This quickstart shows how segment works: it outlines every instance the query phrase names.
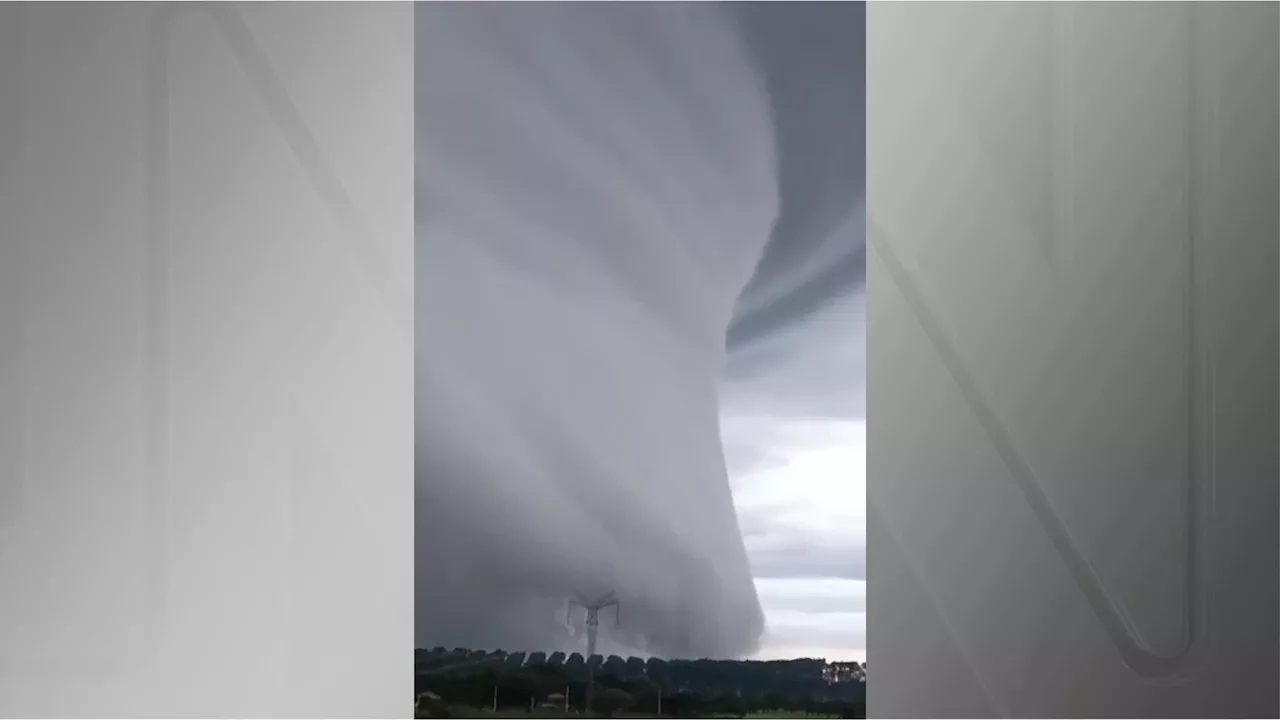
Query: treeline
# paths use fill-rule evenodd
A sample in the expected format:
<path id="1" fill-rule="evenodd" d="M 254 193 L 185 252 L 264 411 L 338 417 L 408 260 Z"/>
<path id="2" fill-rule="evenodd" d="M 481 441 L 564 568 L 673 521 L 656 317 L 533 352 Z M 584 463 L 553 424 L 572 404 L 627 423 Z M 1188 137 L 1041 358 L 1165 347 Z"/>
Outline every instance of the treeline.
<path id="1" fill-rule="evenodd" d="M 865 717 L 865 666 L 855 663 L 829 663 L 819 659 L 765 661 L 667 660 L 594 656 L 596 694 L 592 709 L 605 716 L 621 711 L 679 717 L 741 716 L 778 711 L 838 717 Z M 438 705 L 537 709 L 581 707 L 587 691 L 588 661 L 579 654 L 510 653 L 437 648 L 416 651 L 416 694 L 438 698 Z"/>

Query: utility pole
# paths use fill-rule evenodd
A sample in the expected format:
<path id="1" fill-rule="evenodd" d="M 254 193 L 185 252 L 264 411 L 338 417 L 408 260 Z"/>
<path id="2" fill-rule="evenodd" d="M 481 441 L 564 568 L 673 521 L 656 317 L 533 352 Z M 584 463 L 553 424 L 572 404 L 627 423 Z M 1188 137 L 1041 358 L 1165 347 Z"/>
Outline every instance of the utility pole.
<path id="1" fill-rule="evenodd" d="M 657 716 L 660 717 L 662 716 L 662 689 L 661 685 L 658 685 L 657 696 Z"/>
<path id="2" fill-rule="evenodd" d="M 498 689 L 496 684 L 493 691 L 492 709 L 496 714 L 498 707 Z"/>

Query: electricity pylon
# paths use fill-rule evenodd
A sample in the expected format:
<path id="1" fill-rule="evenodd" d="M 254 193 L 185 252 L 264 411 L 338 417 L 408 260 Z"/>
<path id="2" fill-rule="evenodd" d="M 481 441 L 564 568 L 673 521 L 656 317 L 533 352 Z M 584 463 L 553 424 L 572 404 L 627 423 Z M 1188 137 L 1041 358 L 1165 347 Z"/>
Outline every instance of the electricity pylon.
<path id="1" fill-rule="evenodd" d="M 593 600 L 570 599 L 566 615 L 566 622 L 571 622 L 571 616 L 574 605 L 586 611 L 587 645 L 587 692 L 584 709 L 584 713 L 590 713 L 594 696 L 594 674 L 595 670 L 593 660 L 596 653 L 596 645 L 599 623 L 599 611 L 611 607 L 615 608 L 615 623 L 620 623 L 620 602 L 612 591 Z"/>

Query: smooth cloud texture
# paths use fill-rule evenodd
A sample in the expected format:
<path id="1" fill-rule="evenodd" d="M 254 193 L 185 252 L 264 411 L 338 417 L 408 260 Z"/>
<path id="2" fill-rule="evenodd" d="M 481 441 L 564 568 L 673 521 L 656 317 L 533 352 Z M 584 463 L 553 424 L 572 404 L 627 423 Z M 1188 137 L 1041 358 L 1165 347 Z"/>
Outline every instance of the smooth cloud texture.
<path id="1" fill-rule="evenodd" d="M 809 462 L 807 477 L 819 478 L 833 456 L 830 444 L 806 445 L 813 436 L 844 438 L 842 420 L 862 417 L 860 388 L 814 394 L 811 379 L 858 355 L 856 348 L 796 353 L 794 334 L 824 317 L 833 331 L 859 294 L 865 260 L 856 226 L 862 171 L 849 168 L 862 143 L 815 136 L 855 112 L 820 93 L 789 90 L 837 51 L 821 40 L 841 18 L 765 5 L 743 12 L 712 4 L 425 4 L 416 7 L 417 163 L 417 643 L 509 649 L 578 649 L 563 624 L 565 597 L 614 590 L 623 601 L 623 623 L 601 633 L 601 651 L 740 658 L 779 633 L 814 647 L 813 628 L 784 614 L 767 629 L 753 577 L 857 577 L 864 565 L 855 529 L 802 535 L 786 512 L 751 512 L 751 502 L 796 503 L 771 491 L 751 493 L 750 482 L 788 464 Z M 734 469 L 741 528 L 725 461 Z M 806 557 L 833 560 L 805 570 Z"/>

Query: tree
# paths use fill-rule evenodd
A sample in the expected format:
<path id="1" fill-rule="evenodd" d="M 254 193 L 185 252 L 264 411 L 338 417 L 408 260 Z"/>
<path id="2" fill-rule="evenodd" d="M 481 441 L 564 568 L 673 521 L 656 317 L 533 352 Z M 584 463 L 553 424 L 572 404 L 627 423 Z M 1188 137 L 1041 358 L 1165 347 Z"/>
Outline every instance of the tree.
<path id="1" fill-rule="evenodd" d="M 783 710 L 788 704 L 786 698 L 779 693 L 771 692 L 762 697 L 762 709 L 767 711 L 774 710 Z"/>
<path id="2" fill-rule="evenodd" d="M 638 707 L 643 708 L 644 712 L 654 712 L 657 708 L 658 697 L 660 689 L 656 683 L 647 678 L 641 677 L 634 680 L 629 680 L 626 684 L 630 692 L 635 699 Z"/>
<path id="3" fill-rule="evenodd" d="M 626 673 L 629 678 L 635 678 L 642 677 L 645 672 L 645 661 L 637 657 L 629 657 L 626 661 Z"/>
<path id="4" fill-rule="evenodd" d="M 616 676 L 620 678 L 626 676 L 626 661 L 618 655 L 611 655 L 606 658 L 602 664 L 598 666 L 598 671 Z"/>
<path id="5" fill-rule="evenodd" d="M 610 687 L 604 689 L 598 693 L 594 700 L 594 709 L 601 713 L 606 717 L 613 717 L 615 713 L 629 709 L 635 705 L 635 698 L 629 693 L 619 688 Z"/>
<path id="6" fill-rule="evenodd" d="M 831 717 L 865 718 L 866 688 L 864 663 L 828 663 L 818 658 L 783 661 L 664 660 L 595 656 L 596 667 L 594 708 L 610 716 L 621 710 L 655 712 L 660 702 L 664 715 L 680 717 L 740 716 L 752 712 L 784 711 Z M 581 654 L 546 653 L 510 653 L 440 648 L 415 651 L 415 695 L 429 691 L 441 698 L 440 706 L 424 713 L 437 718 L 443 713 L 466 716 L 461 704 L 486 709 L 496 701 L 500 707 L 528 708 L 549 695 L 567 692 L 571 706 L 586 702 L 586 663 Z M 542 714 L 558 711 L 541 709 Z"/>
<path id="7" fill-rule="evenodd" d="M 650 657 L 646 664 L 646 674 L 652 681 L 665 688 L 671 684 L 671 670 L 670 665 L 667 661 L 657 658 Z"/>

